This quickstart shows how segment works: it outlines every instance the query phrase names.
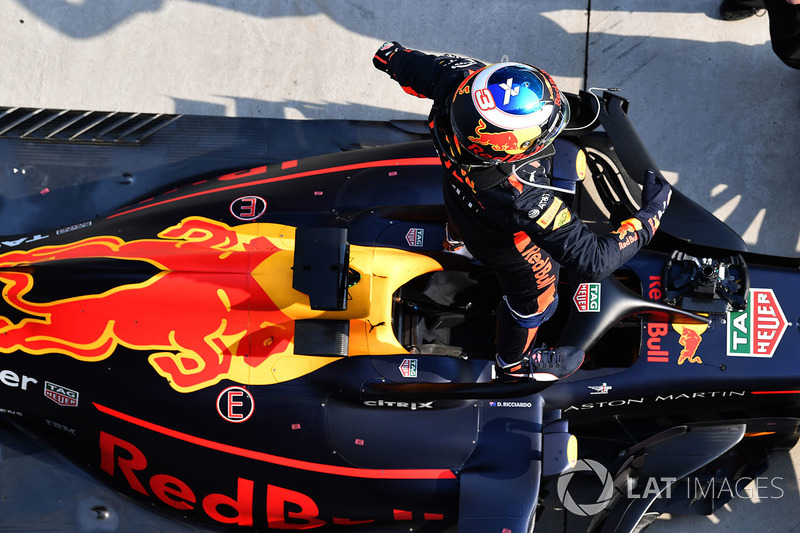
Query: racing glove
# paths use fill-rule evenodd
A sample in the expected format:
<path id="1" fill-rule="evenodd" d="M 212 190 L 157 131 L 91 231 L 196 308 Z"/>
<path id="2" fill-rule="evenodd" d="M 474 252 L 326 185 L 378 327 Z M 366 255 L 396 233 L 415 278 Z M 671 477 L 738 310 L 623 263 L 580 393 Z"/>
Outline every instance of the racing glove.
<path id="1" fill-rule="evenodd" d="M 666 210 L 671 198 L 672 192 L 671 188 L 668 182 L 655 171 L 651 169 L 646 172 L 644 182 L 642 193 L 642 207 L 634 216 L 642 222 L 647 235 L 646 243 L 651 240 L 659 226 L 663 215 Z"/>
<path id="2" fill-rule="evenodd" d="M 395 53 L 399 51 L 405 50 L 405 48 L 395 41 L 391 42 L 388 41 L 383 43 L 373 57 L 373 64 L 377 69 L 388 73 L 389 69 L 389 61 L 392 56 Z"/>

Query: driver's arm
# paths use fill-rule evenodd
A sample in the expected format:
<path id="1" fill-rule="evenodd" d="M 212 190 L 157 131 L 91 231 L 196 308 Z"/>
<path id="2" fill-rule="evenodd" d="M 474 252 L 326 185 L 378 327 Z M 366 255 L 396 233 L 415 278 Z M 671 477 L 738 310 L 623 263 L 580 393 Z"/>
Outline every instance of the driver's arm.
<path id="1" fill-rule="evenodd" d="M 382 45 L 373 57 L 373 63 L 376 68 L 385 72 L 398 82 L 406 92 L 418 97 L 432 99 L 436 102 L 443 100 L 445 95 L 451 93 L 454 89 L 453 85 L 457 86 L 472 73 L 486 65 L 473 59 L 451 55 L 431 55 L 415 50 L 405 48 L 396 42 L 387 42 Z"/>
<path id="2" fill-rule="evenodd" d="M 648 171 L 644 179 L 644 187 L 642 193 L 642 208 L 629 219 L 624 221 L 617 229 L 606 235 L 598 235 L 591 230 L 555 196 L 551 196 L 547 205 L 525 205 L 525 199 L 521 197 L 514 211 L 512 222 L 534 238 L 535 242 L 565 268 L 576 273 L 588 281 L 598 281 L 606 277 L 633 257 L 641 248 L 649 243 L 660 224 L 661 217 L 668 206 L 671 195 L 671 188 L 666 180 L 653 171 Z M 535 212 L 535 217 L 529 216 Z"/>

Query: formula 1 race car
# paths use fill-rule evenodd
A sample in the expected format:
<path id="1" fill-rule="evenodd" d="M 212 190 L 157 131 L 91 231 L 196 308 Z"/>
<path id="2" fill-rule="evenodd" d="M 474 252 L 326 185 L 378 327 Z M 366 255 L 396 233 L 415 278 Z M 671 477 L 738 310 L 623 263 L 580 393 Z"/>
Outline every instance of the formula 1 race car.
<path id="1" fill-rule="evenodd" d="M 602 282 L 591 284 L 562 273 L 559 311 L 539 331 L 545 344 L 579 346 L 587 355 L 581 370 L 559 382 L 502 383 L 493 378 L 495 308 L 501 296 L 494 275 L 467 254 L 446 251 L 440 163 L 422 122 L 307 121 L 85 112 L 11 108 L 0 109 L 0 225 L 9 236 L 0 239 L 0 407 L 6 440 L 37 437 L 101 482 L 152 510 L 203 529 L 529 532 L 553 500 L 585 521 L 591 531 L 639 531 L 661 512 L 711 513 L 726 500 L 713 487 L 736 484 L 763 471 L 769 451 L 792 448 L 799 436 L 800 365 L 793 361 L 800 347 L 800 260 L 751 254 L 738 235 L 676 189 L 656 238 L 630 262 Z M 565 191 L 562 198 L 599 233 L 608 232 L 638 209 L 639 182 L 653 163 L 627 116 L 628 101 L 610 92 L 569 95 L 573 121 L 555 143 L 554 182 Z M 43 501 L 57 493 L 58 487 L 26 488 L 32 480 L 5 454 L 0 461 L 3 524 L 59 529 L 57 524 L 15 510 L 15 492 Z M 122 529 L 148 529 L 147 519 L 117 522 Z"/>

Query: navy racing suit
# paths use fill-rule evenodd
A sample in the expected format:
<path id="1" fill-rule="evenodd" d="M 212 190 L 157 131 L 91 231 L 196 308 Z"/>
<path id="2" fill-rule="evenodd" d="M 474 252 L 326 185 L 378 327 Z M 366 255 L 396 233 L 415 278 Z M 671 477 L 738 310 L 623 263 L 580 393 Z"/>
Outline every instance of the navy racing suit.
<path id="1" fill-rule="evenodd" d="M 538 326 L 553 314 L 557 304 L 557 288 L 560 266 L 587 281 L 597 281 L 606 277 L 631 258 L 652 238 L 662 211 L 654 218 L 653 206 L 638 212 L 613 232 L 602 236 L 593 232 L 567 207 L 559 192 L 548 186 L 552 162 L 552 149 L 533 161 L 484 167 L 470 167 L 456 164 L 437 146 L 445 171 L 443 183 L 444 201 L 450 222 L 473 256 L 496 273 L 505 300 L 498 308 L 497 351 L 505 362 L 519 361 L 531 346 Z M 434 100 L 428 123 L 433 128 L 449 128 L 449 103 L 462 82 L 485 64 L 473 59 L 451 55 L 435 56 L 397 46 L 397 51 L 389 56 L 376 56 L 375 67 L 385 71 L 410 94 Z"/>

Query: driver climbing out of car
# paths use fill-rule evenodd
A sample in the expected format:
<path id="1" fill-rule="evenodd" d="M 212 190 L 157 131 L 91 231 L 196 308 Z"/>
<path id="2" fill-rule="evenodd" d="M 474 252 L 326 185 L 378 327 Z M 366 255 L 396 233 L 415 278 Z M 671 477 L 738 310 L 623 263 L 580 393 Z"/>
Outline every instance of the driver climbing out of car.
<path id="1" fill-rule="evenodd" d="M 539 326 L 553 315 L 558 303 L 557 288 L 560 266 L 588 281 L 602 280 L 631 258 L 652 239 L 671 196 L 670 184 L 655 172 L 649 170 L 644 178 L 641 209 L 612 233 L 601 236 L 591 231 L 564 203 L 550 183 L 553 151 L 551 144 L 569 121 L 569 105 L 547 73 L 531 65 L 509 62 L 488 65 L 469 58 L 447 55 L 432 55 L 405 48 L 396 42 L 385 42 L 374 55 L 373 66 L 393 77 L 409 94 L 434 100 L 428 123 L 445 172 L 443 190 L 448 219 L 448 240 L 460 239 L 475 258 L 495 272 L 504 296 L 497 309 L 496 372 L 501 381 L 541 380 L 552 381 L 573 374 L 583 362 L 584 352 L 572 347 L 538 348 L 533 341 Z"/>

